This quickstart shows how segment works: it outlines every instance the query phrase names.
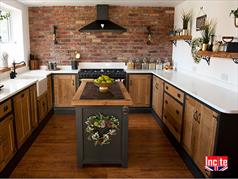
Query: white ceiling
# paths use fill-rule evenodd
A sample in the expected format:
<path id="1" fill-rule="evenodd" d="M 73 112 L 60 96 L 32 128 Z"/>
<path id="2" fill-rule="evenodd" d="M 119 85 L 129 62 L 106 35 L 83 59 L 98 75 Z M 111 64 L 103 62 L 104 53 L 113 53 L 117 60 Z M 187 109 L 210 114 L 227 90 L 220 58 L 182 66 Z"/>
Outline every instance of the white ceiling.
<path id="1" fill-rule="evenodd" d="M 165 7 L 173 7 L 182 2 L 186 0 L 16 0 L 28 6 L 64 6 L 68 5 L 75 6 L 94 6 L 97 4 L 107 4 L 111 5 L 130 6 L 146 6 Z"/>

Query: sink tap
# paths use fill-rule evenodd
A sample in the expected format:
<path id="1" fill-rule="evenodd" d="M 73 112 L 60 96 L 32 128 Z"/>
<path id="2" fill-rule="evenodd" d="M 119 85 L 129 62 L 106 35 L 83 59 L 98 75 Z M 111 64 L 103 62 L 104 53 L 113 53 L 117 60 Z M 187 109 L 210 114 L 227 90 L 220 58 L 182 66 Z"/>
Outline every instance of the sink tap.
<path id="1" fill-rule="evenodd" d="M 16 65 L 19 64 L 24 64 L 25 66 L 25 61 L 20 61 L 22 62 L 16 63 L 14 60 L 12 64 L 13 66 L 13 71 L 11 71 L 10 76 L 11 79 L 14 79 L 15 78 L 17 73 L 16 72 Z"/>

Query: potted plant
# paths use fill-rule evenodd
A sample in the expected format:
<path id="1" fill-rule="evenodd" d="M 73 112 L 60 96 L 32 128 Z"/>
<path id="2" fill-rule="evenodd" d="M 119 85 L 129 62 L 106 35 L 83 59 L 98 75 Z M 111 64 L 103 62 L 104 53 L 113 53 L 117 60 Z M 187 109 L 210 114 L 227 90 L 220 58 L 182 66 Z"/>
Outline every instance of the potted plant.
<path id="1" fill-rule="evenodd" d="M 182 35 L 188 35 L 188 24 L 191 19 L 192 15 L 192 12 L 191 11 L 187 12 L 183 11 L 182 17 L 183 25 Z"/>
<path id="2" fill-rule="evenodd" d="M 230 17 L 233 13 L 234 17 L 234 21 L 235 27 L 238 27 L 238 8 L 235 10 L 231 10 L 230 15 Z"/>
<path id="3" fill-rule="evenodd" d="M 210 22 L 208 19 L 205 23 L 204 27 L 201 33 L 202 35 L 203 44 L 202 47 L 202 51 L 206 51 L 207 50 L 209 41 L 210 41 L 210 37 L 215 34 L 215 26 L 216 26 L 214 22 L 211 20 Z"/>

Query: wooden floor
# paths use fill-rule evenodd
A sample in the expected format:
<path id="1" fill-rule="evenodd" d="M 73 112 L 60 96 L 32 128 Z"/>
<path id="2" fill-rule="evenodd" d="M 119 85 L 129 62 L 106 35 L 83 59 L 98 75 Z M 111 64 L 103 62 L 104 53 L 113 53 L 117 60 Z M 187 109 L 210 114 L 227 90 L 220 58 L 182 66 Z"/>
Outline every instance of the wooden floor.
<path id="1" fill-rule="evenodd" d="M 63 115 L 55 114 L 50 120 L 36 140 L 13 172 L 11 177 L 90 177 L 115 177 L 119 178 L 130 177 L 142 177 L 146 178 L 153 177 L 161 177 L 165 178 L 174 177 L 193 177 L 180 157 L 168 140 L 154 119 L 151 114 L 129 114 L 129 139 L 128 168 L 122 168 L 118 166 L 87 166 L 82 169 L 77 168 L 76 159 L 76 138 L 75 115 Z"/>

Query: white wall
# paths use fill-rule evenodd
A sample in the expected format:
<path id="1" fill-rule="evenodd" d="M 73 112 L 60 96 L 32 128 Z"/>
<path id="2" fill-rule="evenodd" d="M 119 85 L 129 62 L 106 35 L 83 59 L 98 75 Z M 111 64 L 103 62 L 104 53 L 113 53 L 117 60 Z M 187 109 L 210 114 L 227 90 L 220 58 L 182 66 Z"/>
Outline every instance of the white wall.
<path id="1" fill-rule="evenodd" d="M 215 58 L 211 58 L 210 67 L 204 59 L 198 64 L 195 63 L 191 55 L 191 48 L 188 44 L 183 41 L 177 41 L 177 47 L 173 47 L 173 60 L 178 70 L 179 71 L 183 71 L 190 74 L 224 87 L 238 92 L 238 64 L 235 64 L 231 59 Z M 193 12 L 193 17 L 191 27 L 191 33 L 194 38 L 201 37 L 201 32 L 196 30 L 195 25 L 196 21 L 196 17 L 201 16 L 200 7 L 202 7 L 207 15 L 208 19 L 213 19 L 217 22 L 216 29 L 216 39 L 220 41 L 222 36 L 234 36 L 238 39 L 238 28 L 235 28 L 234 23 L 233 17 L 230 17 L 229 14 L 232 9 L 236 9 L 238 6 L 238 0 L 188 0 L 180 4 L 175 7 L 175 28 L 181 28 L 182 26 L 181 14 L 183 10 L 187 11 L 192 10 Z"/>
<path id="2" fill-rule="evenodd" d="M 8 46 L 11 46 L 12 49 L 10 50 L 19 51 L 18 55 L 13 56 L 17 61 L 21 61 L 23 60 L 26 62 L 28 62 L 28 60 L 30 52 L 29 30 L 28 15 L 28 8 L 24 5 L 20 3 L 15 0 L 1 0 L 0 3 L 0 5 L 9 9 L 13 11 L 12 16 L 13 22 L 12 20 L 13 34 L 13 41 L 18 42 L 14 44 L 16 45 L 9 44 Z M 13 28 L 15 27 L 23 27 L 21 28 Z M 6 47 L 6 48 L 10 49 L 7 47 Z"/>

